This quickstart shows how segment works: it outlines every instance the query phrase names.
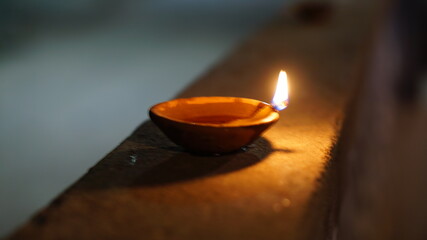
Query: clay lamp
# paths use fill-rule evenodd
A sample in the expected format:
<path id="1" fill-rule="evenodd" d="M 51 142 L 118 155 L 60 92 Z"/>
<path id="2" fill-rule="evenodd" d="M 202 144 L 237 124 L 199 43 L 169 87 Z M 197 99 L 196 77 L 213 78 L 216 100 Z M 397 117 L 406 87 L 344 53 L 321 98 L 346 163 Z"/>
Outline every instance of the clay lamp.
<path id="1" fill-rule="evenodd" d="M 259 137 L 262 133 L 279 119 L 278 111 L 282 110 L 287 107 L 288 101 L 288 91 L 286 73 L 281 71 L 274 98 L 271 105 L 254 99 L 233 97 L 199 97 L 176 99 L 154 105 L 149 111 L 150 118 L 162 131 L 170 140 L 179 145 L 192 152 L 207 154 L 218 154 L 232 152 L 238 150 L 242 147 L 251 143 Z"/>

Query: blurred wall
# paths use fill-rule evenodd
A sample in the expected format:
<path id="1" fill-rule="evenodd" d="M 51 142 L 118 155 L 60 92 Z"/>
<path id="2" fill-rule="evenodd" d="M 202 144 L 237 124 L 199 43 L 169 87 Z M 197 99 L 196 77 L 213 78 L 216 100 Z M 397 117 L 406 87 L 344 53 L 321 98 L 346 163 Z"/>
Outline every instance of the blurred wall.
<path id="1" fill-rule="evenodd" d="M 193 0 L 177 1 L 167 0 L 147 1 L 125 0 L 91 0 L 59 1 L 5 0 L 0 2 L 0 211 L 0 236 L 5 235 L 66 188 L 111 150 L 147 117 L 147 108 L 153 104 L 171 98 L 212 64 L 217 61 L 245 36 L 278 13 L 285 3 L 280 0 L 267 0 L 245 1 L 241 0 L 199 1 Z"/>

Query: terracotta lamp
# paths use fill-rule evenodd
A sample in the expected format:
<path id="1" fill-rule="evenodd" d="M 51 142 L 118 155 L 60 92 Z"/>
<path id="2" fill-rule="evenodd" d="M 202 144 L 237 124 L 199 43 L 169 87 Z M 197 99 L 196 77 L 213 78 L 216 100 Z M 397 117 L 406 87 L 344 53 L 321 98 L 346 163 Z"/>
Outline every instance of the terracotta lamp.
<path id="1" fill-rule="evenodd" d="M 149 111 L 150 118 L 163 132 L 170 140 L 179 145 L 192 152 L 209 154 L 226 153 L 235 151 L 251 143 L 259 137 L 262 133 L 279 119 L 278 111 L 283 110 L 288 105 L 288 91 L 286 73 L 281 71 L 274 98 L 271 105 L 257 100 L 247 98 L 227 97 L 199 97 L 176 99 L 154 105 Z"/>

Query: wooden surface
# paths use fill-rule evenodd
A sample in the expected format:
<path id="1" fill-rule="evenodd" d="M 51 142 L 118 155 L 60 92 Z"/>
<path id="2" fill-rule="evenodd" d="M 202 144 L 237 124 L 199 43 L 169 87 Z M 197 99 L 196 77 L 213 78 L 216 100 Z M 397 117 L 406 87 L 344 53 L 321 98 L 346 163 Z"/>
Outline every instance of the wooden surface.
<path id="1" fill-rule="evenodd" d="M 345 108 L 356 85 L 354 75 L 359 71 L 367 37 L 370 31 L 373 7 L 347 5 L 333 7 L 329 18 L 320 22 L 302 22 L 289 15 L 283 16 L 250 38 L 225 59 L 181 93 L 179 97 L 219 95 L 255 98 L 268 102 L 272 97 L 279 69 L 287 70 L 290 83 L 290 107 L 280 113 L 281 120 L 245 151 L 217 157 L 197 156 L 187 153 L 172 143 L 149 121 L 145 122 L 127 139 L 90 170 L 78 181 L 9 237 L 7 239 L 323 239 L 332 235 L 335 218 L 336 184 L 336 163 L 333 157 L 333 148 L 340 131 Z"/>

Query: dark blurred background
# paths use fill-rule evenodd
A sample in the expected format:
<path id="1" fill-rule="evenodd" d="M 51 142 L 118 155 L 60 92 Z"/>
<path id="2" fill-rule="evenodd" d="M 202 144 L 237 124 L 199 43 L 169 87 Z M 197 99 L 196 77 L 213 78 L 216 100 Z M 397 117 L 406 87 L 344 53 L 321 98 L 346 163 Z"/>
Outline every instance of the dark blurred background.
<path id="1" fill-rule="evenodd" d="M 66 188 L 111 150 L 147 117 L 147 108 L 153 104 L 173 97 L 176 93 L 226 54 L 235 45 L 281 11 L 291 0 L 257 0 L 248 2 L 243 0 L 186 0 L 182 1 L 162 0 L 83 0 L 65 1 L 43 0 L 2 0 L 0 4 L 0 211 L 0 236 L 5 235 Z"/>

